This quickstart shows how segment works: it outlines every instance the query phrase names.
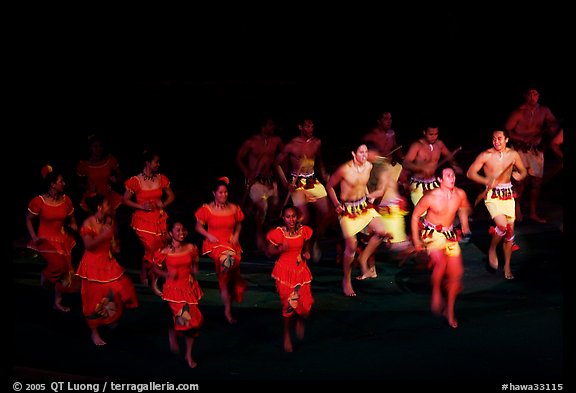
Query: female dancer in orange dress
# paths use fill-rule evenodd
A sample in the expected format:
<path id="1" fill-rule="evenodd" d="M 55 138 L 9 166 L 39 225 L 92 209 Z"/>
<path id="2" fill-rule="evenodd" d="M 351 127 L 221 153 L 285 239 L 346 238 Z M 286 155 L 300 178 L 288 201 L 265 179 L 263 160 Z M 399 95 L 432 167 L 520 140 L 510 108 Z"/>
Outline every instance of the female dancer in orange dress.
<path id="1" fill-rule="evenodd" d="M 174 201 L 174 195 L 167 177 L 159 173 L 160 160 L 159 155 L 152 151 L 144 151 L 145 166 L 141 173 L 132 177 L 125 182 L 126 190 L 123 200 L 125 205 L 134 209 L 131 224 L 139 238 L 144 248 L 143 261 L 141 275 L 141 282 L 147 285 L 149 276 L 152 272 L 154 253 L 167 245 L 167 233 L 166 220 L 168 216 L 164 209 Z M 136 202 L 131 199 L 135 196 Z"/>
<path id="2" fill-rule="evenodd" d="M 62 294 L 78 291 L 77 281 L 73 280 L 74 271 L 71 259 L 71 252 L 76 243 L 73 236 L 66 231 L 64 225 L 66 220 L 69 220 L 69 227 L 74 231 L 78 230 L 74 215 L 74 208 L 72 202 L 68 196 L 64 194 L 65 183 L 62 175 L 54 170 L 47 164 L 42 170 L 42 174 L 47 187 L 47 192 L 32 199 L 28 206 L 28 213 L 26 219 L 26 226 L 31 239 L 27 246 L 36 251 L 47 261 L 47 267 L 41 272 L 41 281 L 43 286 L 53 287 L 55 291 L 54 309 L 64 312 L 70 311 L 69 307 L 62 306 Z M 37 217 L 40 222 L 36 233 L 34 221 Z"/>
<path id="3" fill-rule="evenodd" d="M 76 275 L 82 279 L 81 293 L 83 308 L 83 313 L 91 330 L 91 337 L 94 345 L 105 345 L 106 343 L 101 337 L 98 330 L 99 326 L 115 324 L 123 313 L 124 308 L 136 308 L 138 304 L 136 293 L 131 280 L 124 274 L 124 270 L 118 263 L 112 254 L 114 250 L 114 232 L 113 209 L 106 198 L 101 195 L 95 195 L 85 200 L 87 206 L 93 214 L 85 220 L 80 231 L 85 248 L 83 256 L 77 270 Z"/>
<path id="4" fill-rule="evenodd" d="M 165 282 L 160 295 L 169 305 L 173 314 L 174 326 L 169 329 L 169 341 L 172 352 L 177 353 L 179 349 L 176 333 L 184 335 L 186 346 L 186 361 L 191 368 L 195 368 L 197 364 L 192 357 L 192 349 L 195 339 L 199 334 L 199 330 L 203 323 L 203 317 L 198 307 L 198 303 L 203 293 L 194 275 L 198 273 L 199 265 L 199 255 L 197 247 L 190 243 L 185 242 L 188 232 L 184 225 L 179 221 L 175 221 L 169 226 L 171 241 L 168 246 L 155 254 L 156 274 L 165 278 Z"/>
<path id="5" fill-rule="evenodd" d="M 309 226 L 301 225 L 299 221 L 300 213 L 296 207 L 289 205 L 283 209 L 282 215 L 285 225 L 274 229 L 268 232 L 267 237 L 269 244 L 268 250 L 270 254 L 279 256 L 271 275 L 276 281 L 276 287 L 281 301 L 284 320 L 283 326 L 284 350 L 288 352 L 293 352 L 290 329 L 292 321 L 296 318 L 296 333 L 298 338 L 302 340 L 304 333 L 304 323 L 303 319 L 309 315 L 314 300 L 312 296 L 310 284 L 312 280 L 312 276 L 306 261 L 310 258 L 309 247 L 309 241 L 313 232 Z"/>
<path id="6" fill-rule="evenodd" d="M 232 317 L 231 307 L 232 301 L 242 302 L 244 292 L 247 286 L 246 282 L 240 275 L 240 264 L 242 249 L 239 243 L 239 237 L 241 229 L 241 223 L 244 219 L 244 214 L 238 205 L 228 202 L 228 178 L 220 178 L 213 189 L 214 201 L 203 205 L 194 213 L 197 220 L 196 231 L 204 237 L 202 252 L 214 260 L 219 283 L 221 297 L 225 308 L 225 317 L 231 325 L 237 321 Z"/>

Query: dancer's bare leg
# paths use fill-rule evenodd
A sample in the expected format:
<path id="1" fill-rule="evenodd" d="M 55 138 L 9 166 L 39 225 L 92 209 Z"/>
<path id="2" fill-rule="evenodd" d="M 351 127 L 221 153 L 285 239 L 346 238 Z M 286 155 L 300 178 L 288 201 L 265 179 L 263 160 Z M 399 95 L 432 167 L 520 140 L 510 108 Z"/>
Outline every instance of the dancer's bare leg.
<path id="1" fill-rule="evenodd" d="M 194 368 L 197 367 L 197 363 L 194 360 L 192 356 L 192 350 L 195 338 L 186 336 L 185 338 L 186 348 L 186 354 L 185 358 L 190 368 Z"/>
<path id="2" fill-rule="evenodd" d="M 461 256 L 457 256 L 453 257 L 449 257 L 446 270 L 447 281 L 446 283 L 447 301 L 445 313 L 448 323 L 453 328 L 458 328 L 458 323 L 455 317 L 455 313 L 454 311 L 456 298 L 461 289 L 461 281 L 463 273 L 463 269 Z"/>
<path id="3" fill-rule="evenodd" d="M 362 276 L 356 277 L 360 280 L 363 280 L 367 278 L 377 278 L 377 275 L 375 267 L 375 258 L 371 258 L 374 254 L 379 245 L 382 243 L 382 239 L 379 235 L 374 235 L 370 237 L 370 238 L 365 248 L 359 256 L 359 262 L 363 272 Z"/>
<path id="4" fill-rule="evenodd" d="M 258 250 L 262 251 L 266 251 L 266 243 L 264 230 L 264 226 L 266 218 L 267 211 L 268 209 L 268 205 L 267 201 L 262 199 L 257 202 L 256 205 L 255 221 L 256 223 L 256 238 L 257 246 Z"/>
<path id="5" fill-rule="evenodd" d="M 373 255 L 384 239 L 390 239 L 393 237 L 388 233 L 386 232 L 386 228 L 382 220 L 377 218 L 373 218 L 368 226 L 374 233 L 370 238 L 364 250 L 359 257 L 359 261 L 362 268 L 363 275 L 358 279 L 373 278 L 377 277 L 375 266 L 368 267 L 367 262 L 369 257 Z"/>
<path id="6" fill-rule="evenodd" d="M 296 319 L 296 334 L 298 339 L 301 340 L 304 338 L 305 329 L 304 322 L 304 318 L 300 316 L 297 316 Z"/>
<path id="7" fill-rule="evenodd" d="M 444 278 L 446 269 L 446 262 L 442 254 L 442 251 L 435 251 L 430 254 L 431 262 L 433 269 L 431 277 L 432 294 L 431 301 L 431 308 L 432 312 L 436 315 L 441 315 L 444 307 L 442 295 L 442 282 Z"/>
<path id="8" fill-rule="evenodd" d="M 233 324 L 237 322 L 235 318 L 232 315 L 231 307 L 232 305 L 232 299 L 229 291 L 228 284 L 227 280 L 221 284 L 220 291 L 221 298 L 224 305 L 224 309 L 225 316 L 229 324 Z M 228 257 L 228 254 L 222 254 L 220 257 L 220 264 Z M 221 272 L 220 274 L 226 274 Z"/>
<path id="9" fill-rule="evenodd" d="M 148 272 L 145 261 L 143 261 L 142 268 L 140 274 L 140 280 L 143 285 L 148 286 L 149 284 Z"/>
<path id="10" fill-rule="evenodd" d="M 233 324 L 237 322 L 235 318 L 232 315 L 231 307 L 232 303 L 230 294 L 229 293 L 228 288 L 221 288 L 221 298 L 223 302 L 225 311 L 224 309 L 225 316 L 227 320 L 230 324 Z"/>
<path id="11" fill-rule="evenodd" d="M 495 233 L 492 236 L 491 241 L 488 252 L 488 257 L 489 263 L 491 268 L 497 270 L 499 264 L 497 254 L 497 247 L 503 238 Z"/>
<path id="12" fill-rule="evenodd" d="M 178 354 L 179 352 L 179 346 L 177 337 L 176 332 L 174 328 L 169 328 L 169 333 L 168 331 L 170 349 L 173 354 Z"/>
<path id="13" fill-rule="evenodd" d="M 283 339 L 284 351 L 287 352 L 293 352 L 292 341 L 291 342 L 290 331 L 291 321 L 292 317 L 283 317 Z"/>
<path id="14" fill-rule="evenodd" d="M 511 258 L 513 243 L 513 241 L 509 241 L 505 240 L 503 243 L 503 251 L 505 262 L 503 272 L 504 270 L 504 275 L 506 279 L 514 279 L 514 277 L 511 270 Z"/>
<path id="15" fill-rule="evenodd" d="M 539 216 L 537 212 L 538 202 L 539 201 L 542 184 L 542 178 L 532 177 L 531 179 L 530 202 L 529 200 L 530 206 L 530 219 L 539 223 L 546 223 L 547 221 Z"/>
<path id="16" fill-rule="evenodd" d="M 62 312 L 69 312 L 71 308 L 62 305 L 62 290 L 58 282 L 55 286 L 54 309 L 55 309 Z"/>
<path id="17" fill-rule="evenodd" d="M 488 256 L 490 265 L 493 269 L 497 270 L 499 265 L 497 255 L 497 246 L 501 242 L 506 230 L 507 226 L 507 217 L 503 215 L 499 215 L 494 217 L 495 228 L 495 233 L 492 234 L 491 242 L 489 247 Z M 517 207 L 520 204 L 516 204 Z"/>
<path id="18" fill-rule="evenodd" d="M 343 263 L 342 262 L 343 268 L 343 291 L 346 296 L 356 296 L 356 295 L 352 287 L 351 280 L 352 263 L 354 259 L 356 247 L 357 247 L 357 241 L 355 236 L 351 237 L 346 239 L 345 238 L 346 248 L 344 252 Z"/>
<path id="19" fill-rule="evenodd" d="M 93 327 L 92 329 L 91 327 L 92 332 L 91 337 L 94 344 L 98 346 L 106 345 L 106 342 L 100 337 L 99 332 L 97 327 Z"/>

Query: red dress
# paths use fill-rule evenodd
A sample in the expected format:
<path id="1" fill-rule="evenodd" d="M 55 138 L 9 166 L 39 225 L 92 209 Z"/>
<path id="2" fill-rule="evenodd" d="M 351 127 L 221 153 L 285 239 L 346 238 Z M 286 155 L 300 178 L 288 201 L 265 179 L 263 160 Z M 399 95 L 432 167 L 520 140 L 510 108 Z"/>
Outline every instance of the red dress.
<path id="1" fill-rule="evenodd" d="M 308 315 L 314 302 L 311 291 L 311 287 L 312 275 L 305 260 L 301 258 L 302 249 L 305 241 L 310 239 L 313 232 L 310 227 L 303 225 L 297 231 L 295 235 L 289 235 L 284 227 L 278 227 L 268 232 L 267 237 L 268 241 L 277 246 L 283 244 L 285 248 L 275 265 L 271 275 L 276 281 L 276 287 L 281 300 L 283 316 L 291 316 L 295 312 L 300 315 L 304 316 Z"/>
<path id="2" fill-rule="evenodd" d="M 101 243 L 94 250 L 85 250 L 77 270 L 76 275 L 82 279 L 82 285 L 81 292 L 83 308 L 83 313 L 90 328 L 114 323 L 121 317 L 124 308 L 138 308 L 138 301 L 132 281 L 124 274 L 124 270 L 111 253 L 111 239 Z M 81 236 L 98 236 L 101 229 L 94 228 L 85 224 L 80 231 Z"/>
<path id="3" fill-rule="evenodd" d="M 29 212 L 39 217 L 39 225 L 37 233 L 39 240 L 35 243 L 29 242 L 27 247 L 36 251 L 45 259 L 48 265 L 41 273 L 45 281 L 49 282 L 59 287 L 60 290 L 66 292 L 74 292 L 77 288 L 73 285 L 73 268 L 71 258 L 71 252 L 75 244 L 74 237 L 67 232 L 64 227 L 64 223 L 67 217 L 72 215 L 74 211 L 73 203 L 68 196 L 64 195 L 61 202 L 54 205 L 46 203 L 43 196 L 36 196 L 30 202 L 28 208 Z"/>
<path id="4" fill-rule="evenodd" d="M 132 216 L 131 226 L 136 232 L 144 248 L 144 260 L 150 263 L 153 260 L 154 254 L 157 250 L 164 248 L 166 244 L 165 234 L 167 233 L 167 226 L 166 221 L 168 217 L 167 213 L 163 210 L 157 209 L 157 202 L 161 201 L 163 194 L 163 190 L 171 184 L 165 175 L 160 174 L 160 187 L 155 189 L 147 190 L 143 190 L 138 176 L 133 176 L 125 182 L 125 187 L 135 195 L 137 203 L 142 204 L 150 201 L 154 207 L 151 211 L 135 210 Z"/>
<path id="5" fill-rule="evenodd" d="M 243 299 L 243 295 L 247 285 L 246 281 L 240 276 L 240 265 L 242 249 L 239 244 L 234 245 L 230 243 L 230 239 L 233 233 L 236 224 L 244 220 L 244 214 L 238 205 L 230 204 L 232 208 L 232 213 L 219 214 L 214 212 L 208 204 L 203 204 L 195 213 L 196 220 L 202 225 L 207 225 L 207 230 L 219 239 L 215 244 L 204 238 L 202 249 L 202 254 L 207 255 L 214 260 L 216 273 L 218 277 L 220 287 L 228 287 L 233 300 L 240 303 Z M 224 269 L 220 260 L 220 256 L 228 251 L 232 251 L 235 255 L 232 256 L 233 260 L 232 266 Z"/>
<path id="6" fill-rule="evenodd" d="M 86 160 L 79 161 L 77 168 L 77 175 L 81 177 L 86 177 L 87 186 L 87 190 L 82 199 L 81 206 L 87 210 L 84 201 L 87 197 L 96 193 L 107 197 L 112 208 L 116 209 L 122 203 L 122 196 L 116 192 L 113 191 L 110 186 L 110 178 L 114 171 L 118 170 L 119 165 L 117 159 L 110 154 L 103 163 L 97 164 L 92 163 Z"/>
<path id="7" fill-rule="evenodd" d="M 175 331 L 185 331 L 193 329 L 199 329 L 203 323 L 203 317 L 198 307 L 198 303 L 203 294 L 198 282 L 194 277 L 192 268 L 194 262 L 198 256 L 198 250 L 196 246 L 192 246 L 190 249 L 177 253 L 165 253 L 160 251 L 156 253 L 154 261 L 159 268 L 166 268 L 168 275 L 162 289 L 162 296 L 163 300 L 167 301 L 172 311 L 174 322 Z"/>

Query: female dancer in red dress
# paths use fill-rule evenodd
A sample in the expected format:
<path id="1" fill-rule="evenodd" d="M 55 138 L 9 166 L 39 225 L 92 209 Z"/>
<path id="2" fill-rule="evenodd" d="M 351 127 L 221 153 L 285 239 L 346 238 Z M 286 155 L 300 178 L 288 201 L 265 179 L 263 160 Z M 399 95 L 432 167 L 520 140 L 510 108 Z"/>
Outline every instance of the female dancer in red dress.
<path id="1" fill-rule="evenodd" d="M 284 350 L 288 352 L 293 352 L 290 329 L 292 321 L 296 319 L 296 333 L 298 338 L 302 339 L 304 335 L 304 318 L 309 315 L 314 300 L 312 296 L 310 284 L 312 280 L 312 276 L 306 261 L 310 258 L 309 247 L 309 241 L 312 235 L 312 230 L 309 226 L 301 225 L 299 220 L 300 214 L 297 208 L 289 205 L 283 209 L 282 215 L 285 225 L 274 229 L 268 232 L 267 237 L 269 244 L 268 250 L 270 254 L 279 256 L 271 275 L 276 281 L 276 287 L 281 301 L 284 320 L 283 326 Z"/>
<path id="2" fill-rule="evenodd" d="M 141 282 L 147 285 L 149 276 L 152 272 L 154 253 L 167 245 L 167 235 L 166 220 L 168 216 L 164 209 L 174 201 L 174 195 L 167 177 L 159 173 L 160 160 L 159 155 L 152 151 L 144 151 L 145 167 L 141 173 L 132 177 L 125 182 L 126 190 L 123 200 L 125 205 L 134 209 L 131 224 L 139 238 L 144 248 L 143 264 L 141 274 Z M 136 202 L 131 199 L 135 196 Z"/>
<path id="3" fill-rule="evenodd" d="M 221 297 L 225 308 L 225 317 L 231 325 L 237 321 L 232 317 L 231 307 L 232 301 L 242 302 L 244 292 L 247 286 L 246 282 L 240 275 L 240 264 L 242 249 L 239 243 L 239 237 L 241 229 L 241 223 L 244 219 L 244 214 L 238 205 L 228 202 L 228 178 L 220 178 L 213 189 L 214 201 L 203 205 L 194 213 L 197 220 L 196 231 L 204 237 L 202 252 L 214 260 L 219 283 Z"/>
<path id="4" fill-rule="evenodd" d="M 135 308 L 139 305 L 132 281 L 124 274 L 124 270 L 118 263 L 112 254 L 114 250 L 114 232 L 113 209 L 106 198 L 101 195 L 95 195 L 85 200 L 87 206 L 93 214 L 85 220 L 80 231 L 85 248 L 83 256 L 77 270 L 76 275 L 82 279 L 82 285 L 81 292 L 83 308 L 83 313 L 91 330 L 91 337 L 94 345 L 105 345 L 106 343 L 100 336 L 98 328 L 104 325 L 112 325 L 116 323 L 123 313 L 123 308 Z"/>
<path id="5" fill-rule="evenodd" d="M 199 255 L 197 247 L 190 243 L 185 242 L 188 232 L 184 225 L 179 221 L 175 221 L 169 226 L 171 241 L 168 246 L 155 254 L 155 268 L 156 274 L 165 278 L 165 282 L 160 295 L 169 305 L 173 314 L 174 326 L 169 329 L 169 337 L 170 347 L 173 353 L 178 353 L 179 347 L 176 333 L 182 334 L 185 338 L 186 348 L 186 361 L 191 368 L 195 368 L 197 364 L 192 357 L 192 349 L 195 339 L 199 334 L 199 330 L 203 322 L 203 317 L 198 307 L 198 303 L 203 293 L 194 275 L 198 273 L 199 265 Z"/>
<path id="6" fill-rule="evenodd" d="M 85 190 L 80 206 L 85 210 L 90 211 L 85 202 L 86 198 L 98 194 L 106 196 L 111 207 L 114 211 L 122 202 L 122 196 L 111 188 L 113 185 L 120 182 L 122 178 L 118 161 L 115 157 L 106 151 L 103 141 L 99 136 L 91 135 L 89 138 L 89 146 L 90 154 L 87 160 L 79 160 L 76 171 L 81 181 L 81 185 Z"/>
<path id="7" fill-rule="evenodd" d="M 74 237 L 65 230 L 64 224 L 68 219 L 70 229 L 76 231 L 78 228 L 73 214 L 74 210 L 72 202 L 68 196 L 64 194 L 65 183 L 63 177 L 60 173 L 53 171 L 51 166 L 47 165 L 41 170 L 47 187 L 47 192 L 32 199 L 28 206 L 28 213 L 26 219 L 26 226 L 31 239 L 27 246 L 36 251 L 47 261 L 47 267 L 41 272 L 41 281 L 43 286 L 53 287 L 55 291 L 54 309 L 64 312 L 70 311 L 69 307 L 62 306 L 62 294 L 78 291 L 77 281 L 73 280 L 74 271 L 71 259 L 71 252 L 75 244 Z M 36 233 L 34 221 L 37 217 L 40 222 Z"/>

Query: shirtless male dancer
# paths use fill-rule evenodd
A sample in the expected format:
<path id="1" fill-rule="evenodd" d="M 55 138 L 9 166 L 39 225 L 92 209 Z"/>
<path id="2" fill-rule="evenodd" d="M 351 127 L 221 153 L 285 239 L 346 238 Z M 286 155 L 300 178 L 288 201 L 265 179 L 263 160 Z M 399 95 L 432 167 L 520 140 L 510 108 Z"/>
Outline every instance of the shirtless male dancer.
<path id="1" fill-rule="evenodd" d="M 404 168 L 412 172 L 410 183 L 410 195 L 414 207 L 426 191 L 436 188 L 440 185 L 434 175 L 441 157 L 447 157 L 449 160 L 456 174 L 463 174 L 463 171 L 455 162 L 450 151 L 446 146 L 442 140 L 438 139 L 439 132 L 438 127 L 430 126 L 423 131 L 423 137 L 411 144 L 409 149 L 402 164 Z"/>
<path id="2" fill-rule="evenodd" d="M 367 185 L 372 167 L 371 163 L 367 161 L 368 151 L 366 144 L 362 144 L 352 153 L 353 159 L 341 165 L 330 178 L 327 185 L 327 191 L 339 217 L 340 224 L 345 243 L 345 248 L 343 260 L 343 291 L 346 296 L 357 296 L 352 287 L 351 279 L 352 263 L 354 259 L 358 244 L 356 235 L 367 227 L 373 234 L 358 258 L 362 271 L 361 279 L 376 278 L 376 272 L 368 269 L 367 261 L 384 239 L 391 237 L 387 232 L 385 225 L 377 211 L 370 205 L 373 198 L 368 192 Z M 340 186 L 340 194 L 339 199 L 334 188 L 338 185 Z"/>
<path id="3" fill-rule="evenodd" d="M 515 207 L 516 203 L 511 178 L 519 182 L 527 176 L 527 171 L 518 152 L 506 146 L 509 140 L 507 132 L 502 130 L 495 130 L 492 135 L 492 147 L 480 153 L 467 171 L 467 177 L 473 181 L 486 186 L 485 205 L 496 225 L 490 229 L 492 236 L 488 254 L 490 266 L 494 269 L 498 269 L 498 261 L 496 247 L 504 239 L 503 247 L 504 261 L 504 275 L 506 279 L 513 279 L 510 264 L 514 237 Z M 478 173 L 483 170 L 483 176 Z"/>
<path id="4" fill-rule="evenodd" d="M 314 129 L 314 121 L 308 118 L 298 125 L 301 134 L 291 140 L 277 157 L 275 163 L 279 178 L 287 190 L 292 200 L 293 205 L 301 211 L 303 218 L 303 224 L 312 226 L 315 234 L 312 243 L 312 260 L 317 263 L 321 256 L 317 242 L 323 235 L 330 221 L 330 209 L 325 188 L 321 181 L 326 182 L 329 177 L 325 169 L 321 155 L 321 140 L 313 135 Z M 309 205 L 316 207 L 315 225 L 310 225 L 310 216 Z"/>

